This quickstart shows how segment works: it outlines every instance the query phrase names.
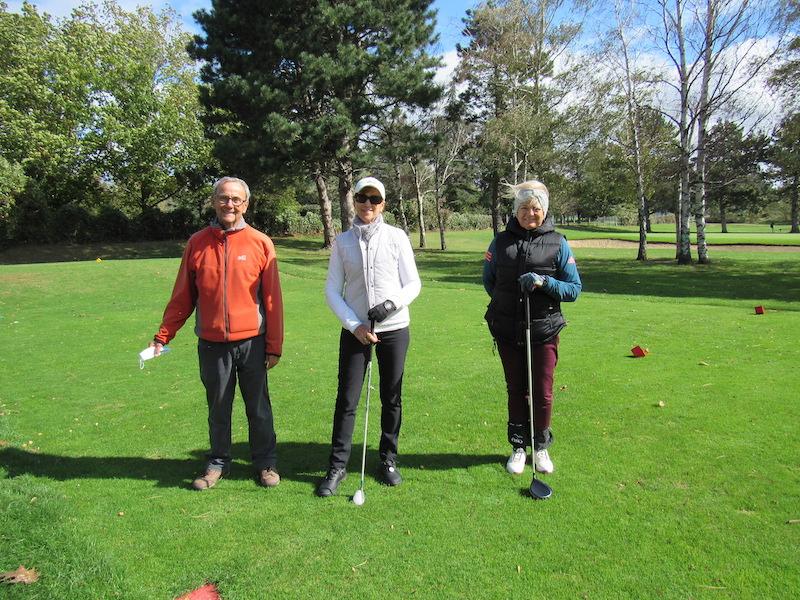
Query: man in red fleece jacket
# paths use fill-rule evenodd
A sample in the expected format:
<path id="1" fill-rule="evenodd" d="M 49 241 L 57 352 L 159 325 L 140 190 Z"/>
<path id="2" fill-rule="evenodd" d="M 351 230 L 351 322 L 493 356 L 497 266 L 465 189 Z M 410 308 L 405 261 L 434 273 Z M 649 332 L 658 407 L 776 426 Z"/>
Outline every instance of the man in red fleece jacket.
<path id="1" fill-rule="evenodd" d="M 191 483 L 196 490 L 212 488 L 229 471 L 231 459 L 231 414 L 237 376 L 248 419 L 250 449 L 259 484 L 274 488 L 281 481 L 276 469 L 276 439 L 267 382 L 267 371 L 279 363 L 284 336 L 282 299 L 275 248 L 269 237 L 249 226 L 244 220 L 250 197 L 250 189 L 242 179 L 223 177 L 215 183 L 212 202 L 216 215 L 210 226 L 194 234 L 186 246 L 171 297 L 166 307 L 160 328 L 150 344 L 158 355 L 194 311 L 201 376 L 207 394 L 210 447 L 205 473 Z"/>

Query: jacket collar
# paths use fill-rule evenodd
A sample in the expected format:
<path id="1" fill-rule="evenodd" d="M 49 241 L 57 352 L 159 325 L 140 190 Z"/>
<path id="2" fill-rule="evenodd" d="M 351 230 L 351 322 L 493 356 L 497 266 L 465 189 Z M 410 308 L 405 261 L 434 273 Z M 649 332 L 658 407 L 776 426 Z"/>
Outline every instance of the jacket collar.
<path id="1" fill-rule="evenodd" d="M 540 227 L 530 230 L 524 229 L 519 223 L 516 217 L 512 217 L 508 222 L 505 230 L 517 237 L 525 239 L 531 239 L 556 230 L 551 216 L 548 215 Z"/>
<path id="2" fill-rule="evenodd" d="M 219 222 L 215 217 L 210 221 L 210 226 L 215 237 L 219 239 L 223 239 L 227 235 L 235 233 L 244 229 L 248 226 L 243 217 L 240 222 L 236 227 L 226 230 L 222 228 Z"/>

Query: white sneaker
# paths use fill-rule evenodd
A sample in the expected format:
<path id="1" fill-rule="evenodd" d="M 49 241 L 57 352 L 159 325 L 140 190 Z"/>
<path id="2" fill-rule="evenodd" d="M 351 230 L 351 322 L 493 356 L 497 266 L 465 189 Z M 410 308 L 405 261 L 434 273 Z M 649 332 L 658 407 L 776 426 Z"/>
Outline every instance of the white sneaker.
<path id="1" fill-rule="evenodd" d="M 541 473 L 550 474 L 554 472 L 554 465 L 551 459 L 550 459 L 548 451 L 545 449 L 536 452 L 534 458 L 536 471 Z"/>
<path id="2" fill-rule="evenodd" d="M 526 453 L 524 448 L 515 448 L 513 453 L 508 460 L 506 466 L 507 471 L 511 474 L 519 474 L 523 473 L 526 463 Z"/>

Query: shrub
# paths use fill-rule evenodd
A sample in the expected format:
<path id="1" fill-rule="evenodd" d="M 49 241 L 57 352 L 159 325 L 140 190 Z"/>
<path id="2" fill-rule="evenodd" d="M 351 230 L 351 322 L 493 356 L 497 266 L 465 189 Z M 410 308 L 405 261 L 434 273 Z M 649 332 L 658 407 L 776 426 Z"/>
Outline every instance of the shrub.
<path id="1" fill-rule="evenodd" d="M 473 230 L 488 229 L 492 227 L 491 215 L 482 214 L 456 213 L 455 212 L 450 214 L 446 224 L 447 230 Z M 437 229 L 434 222 L 432 229 Z"/>
<path id="2" fill-rule="evenodd" d="M 82 207 L 72 204 L 66 204 L 49 215 L 48 222 L 48 241 L 55 242 L 65 242 L 80 243 L 91 241 L 91 230 L 92 218 L 88 211 Z"/>
<path id="3" fill-rule="evenodd" d="M 95 241 L 118 241 L 128 239 L 130 226 L 128 217 L 119 209 L 109 206 L 103 206 L 93 220 L 93 232 Z"/>

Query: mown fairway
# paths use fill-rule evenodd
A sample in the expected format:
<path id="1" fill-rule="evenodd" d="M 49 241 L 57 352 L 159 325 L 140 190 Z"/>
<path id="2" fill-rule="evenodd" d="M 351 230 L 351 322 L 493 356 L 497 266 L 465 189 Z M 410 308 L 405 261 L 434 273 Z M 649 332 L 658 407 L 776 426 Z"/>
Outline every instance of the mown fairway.
<path id="1" fill-rule="evenodd" d="M 0 265 L 0 572 L 23 565 L 41 572 L 38 584 L 0 587 L 0 597 L 169 599 L 212 580 L 226 599 L 292 598 L 787 598 L 800 590 L 800 410 L 799 405 L 800 253 L 713 251 L 711 266 L 676 266 L 673 249 L 650 249 L 650 264 L 635 263 L 635 249 L 576 249 L 585 291 L 576 304 L 564 306 L 570 326 L 563 332 L 556 386 L 553 499 L 536 503 L 526 496 L 531 470 L 516 478 L 506 474 L 505 397 L 500 365 L 482 319 L 487 300 L 479 275 L 490 232 L 450 234 L 451 250 L 418 252 L 424 290 L 412 308 L 412 345 L 407 366 L 400 464 L 405 484 L 390 490 L 368 477 L 363 508 L 347 501 L 358 485 L 360 442 L 355 445 L 348 478 L 335 498 L 322 501 L 312 491 L 326 464 L 335 391 L 338 326 L 322 297 L 327 259 L 314 239 L 277 240 L 288 321 L 285 354 L 270 378 L 284 482 L 275 490 L 260 489 L 250 477 L 244 410 L 237 400 L 234 429 L 236 460 L 232 476 L 207 493 L 192 492 L 187 484 L 200 471 L 207 442 L 205 399 L 198 375 L 194 334 L 188 324 L 172 344 L 173 352 L 139 370 L 136 357 L 157 327 L 178 266 L 174 244 L 145 254 L 169 258 Z M 368 474 L 377 466 L 378 410 L 372 412 Z M 630 348 L 638 343 L 652 351 L 645 359 L 630 359 Z M 355 440 L 363 435 L 363 414 L 359 412 Z M 766 315 L 754 315 L 754 305 L 765 305 Z"/>

